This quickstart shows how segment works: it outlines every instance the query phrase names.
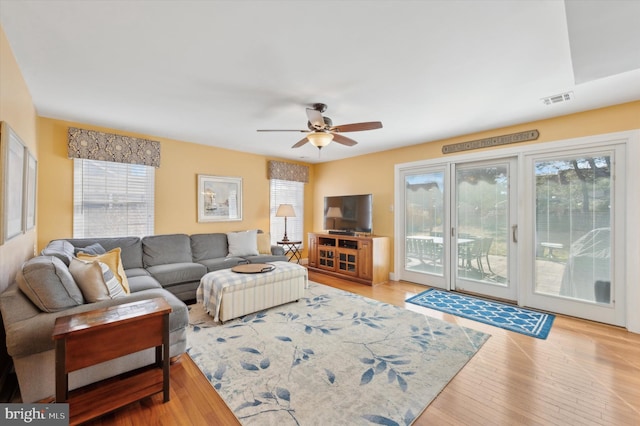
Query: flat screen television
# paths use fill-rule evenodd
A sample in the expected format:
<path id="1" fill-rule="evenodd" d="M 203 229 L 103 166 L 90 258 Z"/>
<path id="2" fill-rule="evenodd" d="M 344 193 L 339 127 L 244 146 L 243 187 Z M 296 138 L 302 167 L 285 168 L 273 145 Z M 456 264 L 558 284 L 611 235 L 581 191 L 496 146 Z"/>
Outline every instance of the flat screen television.
<path id="1" fill-rule="evenodd" d="M 324 229 L 332 233 L 350 235 L 357 233 L 372 234 L 372 194 L 361 194 L 359 195 L 327 196 L 324 199 Z"/>

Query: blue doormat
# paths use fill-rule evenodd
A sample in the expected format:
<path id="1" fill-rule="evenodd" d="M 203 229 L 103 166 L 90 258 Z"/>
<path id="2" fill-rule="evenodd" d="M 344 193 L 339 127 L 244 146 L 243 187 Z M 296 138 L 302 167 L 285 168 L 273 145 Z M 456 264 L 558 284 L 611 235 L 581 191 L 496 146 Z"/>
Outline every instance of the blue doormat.
<path id="1" fill-rule="evenodd" d="M 407 302 L 466 318 L 541 339 L 546 339 L 555 318 L 554 315 L 521 308 L 516 306 L 482 299 L 452 292 L 435 289 L 430 289 L 408 299 Z"/>

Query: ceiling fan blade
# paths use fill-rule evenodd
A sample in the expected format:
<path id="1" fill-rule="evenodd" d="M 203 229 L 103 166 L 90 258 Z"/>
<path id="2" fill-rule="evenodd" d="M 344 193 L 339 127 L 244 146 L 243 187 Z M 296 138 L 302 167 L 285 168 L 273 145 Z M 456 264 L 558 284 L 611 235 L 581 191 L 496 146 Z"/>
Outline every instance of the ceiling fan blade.
<path id="1" fill-rule="evenodd" d="M 256 131 L 259 132 L 301 132 L 306 133 L 309 131 L 307 130 L 303 130 L 283 129 L 260 129 Z"/>
<path id="2" fill-rule="evenodd" d="M 334 126 L 329 130 L 339 132 L 350 132 L 370 130 L 378 129 L 383 127 L 381 122 L 377 121 L 373 122 L 367 122 L 347 124 Z"/>
<path id="3" fill-rule="evenodd" d="M 324 119 L 321 112 L 317 110 L 309 108 L 306 109 L 308 119 L 311 124 L 317 129 L 324 129 L 325 125 Z"/>
<path id="4" fill-rule="evenodd" d="M 292 148 L 298 148 L 302 146 L 308 142 L 310 141 L 305 137 L 292 146 Z"/>
<path id="5" fill-rule="evenodd" d="M 334 133 L 333 136 L 333 141 L 347 146 L 352 146 L 357 144 L 358 143 L 354 140 L 344 136 L 336 133 Z"/>

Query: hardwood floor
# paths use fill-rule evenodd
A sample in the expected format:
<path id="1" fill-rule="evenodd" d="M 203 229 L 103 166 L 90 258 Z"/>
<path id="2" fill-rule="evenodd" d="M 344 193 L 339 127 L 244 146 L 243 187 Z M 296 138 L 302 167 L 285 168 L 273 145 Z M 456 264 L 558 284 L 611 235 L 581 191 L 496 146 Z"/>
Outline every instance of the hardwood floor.
<path id="1" fill-rule="evenodd" d="M 310 272 L 311 280 L 386 302 L 491 334 L 491 338 L 416 420 L 415 425 L 640 425 L 640 336 L 619 328 L 558 315 L 547 340 L 537 339 L 410 304 L 405 304 L 405 299 L 424 290 L 423 286 L 405 282 L 393 282 L 371 287 Z M 161 394 L 151 397 L 89 423 L 93 425 L 239 425 L 237 420 L 189 357 L 183 355 L 181 363 L 171 366 L 171 401 L 163 404 Z"/>

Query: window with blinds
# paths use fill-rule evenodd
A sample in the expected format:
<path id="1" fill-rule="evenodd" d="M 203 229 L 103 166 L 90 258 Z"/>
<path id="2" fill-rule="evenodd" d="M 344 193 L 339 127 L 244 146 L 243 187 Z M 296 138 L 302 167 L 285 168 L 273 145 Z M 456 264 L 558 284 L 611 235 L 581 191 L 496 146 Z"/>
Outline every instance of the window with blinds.
<path id="1" fill-rule="evenodd" d="M 304 220 L 303 216 L 304 208 L 304 182 L 275 179 L 270 179 L 270 225 L 271 243 L 275 244 L 283 238 L 285 229 L 284 217 L 275 217 L 279 204 L 289 204 L 293 205 L 296 217 L 287 217 L 287 234 L 290 241 L 302 241 L 304 246 L 303 231 L 303 226 Z"/>
<path id="2" fill-rule="evenodd" d="M 155 168 L 149 166 L 83 159 L 74 159 L 74 199 L 73 238 L 135 236 L 153 235 L 154 231 L 154 184 Z"/>

